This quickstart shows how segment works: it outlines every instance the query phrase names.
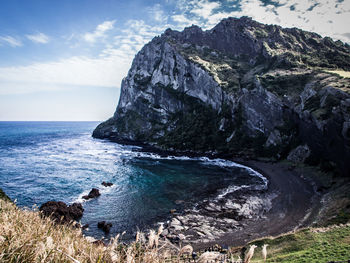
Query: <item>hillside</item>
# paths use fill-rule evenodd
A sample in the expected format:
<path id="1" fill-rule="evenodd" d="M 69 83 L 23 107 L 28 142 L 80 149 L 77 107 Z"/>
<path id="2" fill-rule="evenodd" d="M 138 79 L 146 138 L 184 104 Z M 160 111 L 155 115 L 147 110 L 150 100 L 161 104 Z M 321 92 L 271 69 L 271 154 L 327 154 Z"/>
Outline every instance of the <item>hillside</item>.
<path id="1" fill-rule="evenodd" d="M 350 48 L 347 44 L 295 28 L 289 29 L 274 25 L 263 25 L 247 17 L 224 19 L 211 30 L 204 31 L 195 25 L 180 32 L 168 29 L 159 37 L 155 37 L 151 42 L 145 45 L 135 57 L 127 76 L 122 81 L 120 99 L 114 116 L 97 127 L 92 135 L 97 138 L 105 138 L 124 143 L 143 143 L 167 150 L 184 151 L 202 154 L 215 153 L 223 156 L 266 157 L 277 160 L 284 159 L 316 165 L 320 164 L 327 169 L 336 169 L 343 175 L 350 175 L 350 79 L 335 73 L 341 71 L 343 75 L 350 71 Z"/>

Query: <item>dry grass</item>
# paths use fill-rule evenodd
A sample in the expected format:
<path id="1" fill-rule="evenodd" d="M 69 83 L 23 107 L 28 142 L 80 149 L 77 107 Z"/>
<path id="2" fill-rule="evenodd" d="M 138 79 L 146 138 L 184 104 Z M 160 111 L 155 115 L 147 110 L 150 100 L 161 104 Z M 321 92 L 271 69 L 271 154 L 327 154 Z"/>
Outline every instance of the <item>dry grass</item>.
<path id="1" fill-rule="evenodd" d="M 161 228 L 156 232 L 151 230 L 151 242 L 146 243 L 146 239 L 142 233 L 138 233 L 138 237 L 136 241 L 126 246 L 118 242 L 119 235 L 112 239 L 108 245 L 90 243 L 82 234 L 80 229 L 71 227 L 64 225 L 58 225 L 48 218 L 42 218 L 38 211 L 24 210 L 17 208 L 15 204 L 0 199 L 0 262 L 63 262 L 126 262 L 130 263 L 135 262 L 165 262 L 172 258 L 179 262 L 179 253 L 180 249 L 166 241 L 159 238 Z"/>

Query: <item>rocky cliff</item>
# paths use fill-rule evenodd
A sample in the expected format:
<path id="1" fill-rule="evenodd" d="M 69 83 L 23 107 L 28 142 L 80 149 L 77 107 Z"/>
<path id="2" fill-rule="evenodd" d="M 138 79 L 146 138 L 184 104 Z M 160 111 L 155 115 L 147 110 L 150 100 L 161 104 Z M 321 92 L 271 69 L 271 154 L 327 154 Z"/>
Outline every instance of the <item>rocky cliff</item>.
<path id="1" fill-rule="evenodd" d="M 127 76 L 122 81 L 120 99 L 114 116 L 97 127 L 93 133 L 95 138 L 107 138 L 124 143 L 146 143 L 163 149 L 189 151 L 200 153 L 213 152 L 223 154 L 281 159 L 286 158 L 296 162 L 307 162 L 313 164 L 321 164 L 327 168 L 336 168 L 344 175 L 350 175 L 350 79 L 341 76 L 341 72 L 350 71 L 350 45 L 295 28 L 289 29 L 273 25 L 263 25 L 247 17 L 224 19 L 211 30 L 203 31 L 197 26 L 190 27 L 181 32 L 167 29 L 160 37 L 156 37 L 136 55 Z M 333 72 L 335 69 L 340 75 Z"/>

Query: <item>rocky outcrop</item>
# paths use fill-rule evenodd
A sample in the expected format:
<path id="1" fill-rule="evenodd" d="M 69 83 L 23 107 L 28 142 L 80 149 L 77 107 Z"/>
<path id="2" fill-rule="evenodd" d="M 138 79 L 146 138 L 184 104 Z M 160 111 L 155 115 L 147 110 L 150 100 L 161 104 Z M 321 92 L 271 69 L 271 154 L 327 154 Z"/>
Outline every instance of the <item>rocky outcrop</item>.
<path id="1" fill-rule="evenodd" d="M 100 223 L 99 221 L 97 225 L 99 229 L 102 229 L 107 235 L 110 231 L 111 226 L 112 228 L 112 223 L 108 223 L 105 221 L 101 221 Z"/>
<path id="2" fill-rule="evenodd" d="M 0 187 L 0 199 L 5 201 L 9 201 L 10 203 L 11 200 Z"/>
<path id="3" fill-rule="evenodd" d="M 224 19 L 211 30 L 203 31 L 198 27 L 192 26 L 180 32 L 169 29 L 146 45 L 142 49 L 135 57 L 127 76 L 122 81 L 119 104 L 113 117 L 100 125 L 92 132 L 95 138 L 106 138 L 122 143 L 136 143 L 149 144 L 166 150 L 189 151 L 200 153 L 212 152 L 228 155 L 261 156 L 278 159 L 286 158 L 292 150 L 302 145 L 308 145 L 310 152 L 305 161 L 314 164 L 328 162 L 335 166 L 346 176 L 350 173 L 350 125 L 350 80 L 328 71 L 332 69 L 350 70 L 350 49 L 349 45 L 294 28 L 286 29 L 273 25 L 265 25 L 245 17 L 238 19 L 232 18 Z"/>
<path id="4" fill-rule="evenodd" d="M 101 195 L 98 189 L 94 188 L 92 188 L 92 189 L 89 193 L 88 195 L 84 195 L 82 198 L 86 200 L 87 200 L 99 197 Z"/>
<path id="5" fill-rule="evenodd" d="M 51 217 L 55 222 L 63 224 L 66 223 L 71 223 L 75 221 L 80 219 L 83 215 L 84 210 L 81 204 L 79 203 L 74 203 L 71 205 L 67 206 L 64 202 L 58 201 L 48 201 L 40 206 L 39 210 L 41 211 L 42 215 L 46 216 L 47 217 Z"/>

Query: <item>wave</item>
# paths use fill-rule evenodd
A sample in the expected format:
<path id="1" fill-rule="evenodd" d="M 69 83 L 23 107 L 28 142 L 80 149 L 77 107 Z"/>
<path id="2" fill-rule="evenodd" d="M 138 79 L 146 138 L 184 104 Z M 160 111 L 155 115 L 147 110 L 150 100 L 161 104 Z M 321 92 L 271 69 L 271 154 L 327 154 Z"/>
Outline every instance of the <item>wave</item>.
<path id="1" fill-rule="evenodd" d="M 82 192 L 77 198 L 70 202 L 71 203 L 83 203 L 89 201 L 94 199 L 87 199 L 89 200 L 83 199 L 83 196 L 88 195 L 91 190 L 92 189 L 90 189 Z M 95 187 L 99 190 L 100 194 L 105 194 L 110 192 L 117 187 L 116 186 L 114 183 L 112 186 L 106 187 L 102 185 L 99 187 Z"/>

